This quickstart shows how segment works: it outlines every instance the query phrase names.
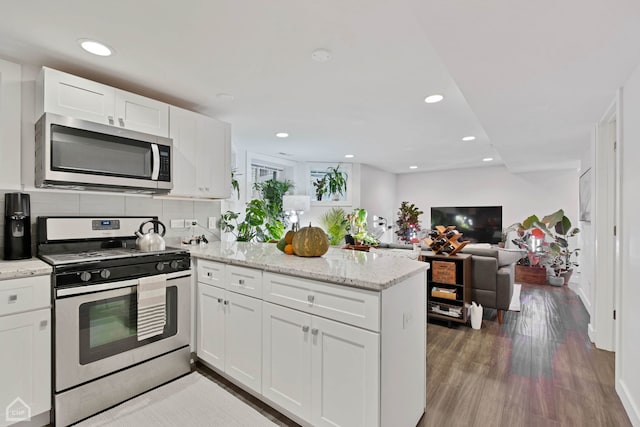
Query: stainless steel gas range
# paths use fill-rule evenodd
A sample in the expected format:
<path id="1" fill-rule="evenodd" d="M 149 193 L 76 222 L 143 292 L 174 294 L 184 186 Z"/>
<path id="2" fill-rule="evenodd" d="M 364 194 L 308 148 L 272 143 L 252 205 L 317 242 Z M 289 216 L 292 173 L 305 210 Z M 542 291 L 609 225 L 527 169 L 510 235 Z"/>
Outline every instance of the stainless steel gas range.
<path id="1" fill-rule="evenodd" d="M 189 372 L 190 368 L 190 256 L 188 251 L 170 248 L 156 252 L 141 252 L 135 249 L 134 231 L 144 222 L 156 217 L 38 217 L 38 257 L 53 266 L 54 340 L 54 416 L 56 425 L 62 426 L 74 423 Z M 166 305 L 159 304 L 164 327 L 160 324 L 154 336 L 139 334 L 139 291 L 141 282 L 155 281 L 160 285 L 153 295 L 165 294 Z"/>

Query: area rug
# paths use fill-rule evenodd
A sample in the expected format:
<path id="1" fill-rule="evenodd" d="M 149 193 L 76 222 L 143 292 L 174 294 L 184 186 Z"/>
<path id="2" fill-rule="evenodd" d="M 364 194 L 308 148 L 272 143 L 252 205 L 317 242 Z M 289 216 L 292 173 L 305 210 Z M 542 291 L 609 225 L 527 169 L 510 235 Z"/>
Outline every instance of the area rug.
<path id="1" fill-rule="evenodd" d="M 252 408 L 199 373 L 195 372 L 135 398 L 77 424 L 77 426 L 90 427 L 104 426 L 115 427 L 142 427 L 146 426 L 161 427 L 215 427 L 254 427 L 259 426 L 272 427 L 276 425 Z"/>
<path id="2" fill-rule="evenodd" d="M 520 301 L 521 285 L 519 284 L 514 284 L 512 297 L 509 308 L 509 311 L 515 311 L 519 312 L 521 308 L 520 305 Z"/>

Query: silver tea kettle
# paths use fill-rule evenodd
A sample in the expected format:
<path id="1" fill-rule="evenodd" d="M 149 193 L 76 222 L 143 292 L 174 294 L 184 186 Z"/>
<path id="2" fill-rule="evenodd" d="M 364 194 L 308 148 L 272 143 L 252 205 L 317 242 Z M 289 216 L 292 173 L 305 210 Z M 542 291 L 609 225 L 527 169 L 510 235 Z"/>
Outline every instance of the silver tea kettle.
<path id="1" fill-rule="evenodd" d="M 165 250 L 165 241 L 162 237 L 165 235 L 166 229 L 165 225 L 160 220 L 149 220 L 141 224 L 139 230 L 135 231 L 135 235 L 137 236 L 136 243 L 136 249 L 144 252 L 159 251 Z M 159 225 L 163 228 L 160 234 L 155 232 L 155 226 L 146 233 L 143 230 L 144 225 L 149 224 Z"/>

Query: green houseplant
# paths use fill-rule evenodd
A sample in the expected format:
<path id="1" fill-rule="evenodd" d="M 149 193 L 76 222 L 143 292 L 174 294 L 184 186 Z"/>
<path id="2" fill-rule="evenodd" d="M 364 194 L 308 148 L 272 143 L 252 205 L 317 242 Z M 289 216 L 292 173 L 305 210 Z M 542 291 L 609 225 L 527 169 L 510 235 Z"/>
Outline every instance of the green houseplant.
<path id="1" fill-rule="evenodd" d="M 347 230 L 349 223 L 345 209 L 335 207 L 324 213 L 320 219 L 321 224 L 329 236 L 330 245 L 338 245 L 344 242 L 344 238 L 347 233 Z"/>
<path id="2" fill-rule="evenodd" d="M 417 238 L 417 233 L 420 231 L 419 216 L 424 213 L 416 207 L 412 202 L 410 205 L 408 201 L 403 201 L 398 212 L 398 218 L 396 222 L 398 229 L 395 233 L 401 241 L 410 242 L 412 238 Z"/>
<path id="3" fill-rule="evenodd" d="M 328 168 L 328 171 L 325 177 L 327 179 L 328 193 L 334 197 L 334 200 L 338 200 L 339 196 L 343 196 L 346 191 L 347 187 L 347 176 L 345 172 L 340 170 L 340 165 L 338 164 L 337 166 Z"/>
<path id="4" fill-rule="evenodd" d="M 347 215 L 348 227 L 349 234 L 357 245 L 377 245 L 378 241 L 368 232 L 367 225 L 367 211 L 362 208 L 355 208 L 353 212 Z"/>
<path id="5" fill-rule="evenodd" d="M 323 197 L 327 192 L 328 191 L 327 186 L 327 179 L 326 175 L 322 177 L 317 179 L 312 183 L 315 188 L 316 197 L 317 201 L 321 201 Z"/>
<path id="6" fill-rule="evenodd" d="M 253 184 L 255 189 L 259 191 L 265 204 L 265 208 L 266 212 L 264 221 L 266 234 L 271 239 L 278 240 L 283 237 L 286 226 L 287 219 L 283 210 L 283 196 L 289 191 L 294 188 L 294 184 L 289 180 L 281 181 L 273 179 Z"/>

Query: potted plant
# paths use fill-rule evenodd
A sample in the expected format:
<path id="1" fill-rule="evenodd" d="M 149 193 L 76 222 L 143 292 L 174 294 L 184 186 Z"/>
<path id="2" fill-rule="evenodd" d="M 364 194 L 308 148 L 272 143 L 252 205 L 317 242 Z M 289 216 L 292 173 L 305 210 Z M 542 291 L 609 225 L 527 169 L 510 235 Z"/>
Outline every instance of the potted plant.
<path id="1" fill-rule="evenodd" d="M 326 175 L 321 178 L 316 179 L 313 183 L 315 190 L 317 201 L 321 201 L 323 197 L 327 192 L 328 191 L 327 186 L 327 179 Z"/>
<path id="2" fill-rule="evenodd" d="M 231 172 L 231 181 L 232 191 L 236 191 L 237 196 L 238 201 L 240 198 L 240 191 L 239 182 L 237 178 L 237 171 L 234 167 Z"/>
<path id="3" fill-rule="evenodd" d="M 247 242 L 255 240 L 264 242 L 272 240 L 279 240 L 284 234 L 285 226 L 281 221 L 272 219 L 268 221 L 268 211 L 267 204 L 264 200 L 254 199 L 247 203 L 245 210 L 245 215 L 243 220 L 239 222 L 240 213 L 231 211 L 228 211 L 223 214 L 220 222 L 222 231 L 231 233 L 235 236 L 237 241 Z"/>
<path id="4" fill-rule="evenodd" d="M 563 285 L 568 285 L 571 276 L 573 272 L 573 267 L 577 267 L 578 263 L 571 258 L 579 255 L 580 248 L 571 249 L 569 239 L 576 236 L 580 231 L 580 229 L 572 226 L 570 219 L 564 215 L 564 211 L 561 209 L 541 219 L 543 224 L 546 226 L 545 232 L 552 240 L 548 248 L 549 255 L 546 261 L 546 263 L 553 276 L 562 278 Z"/>
<path id="5" fill-rule="evenodd" d="M 294 184 L 289 180 L 281 181 L 272 179 L 261 182 L 254 183 L 254 189 L 259 191 L 265 203 L 266 214 L 265 217 L 265 230 L 270 238 L 277 241 L 283 237 L 286 226 L 287 219 L 283 210 L 283 196 L 289 191 L 294 188 Z M 282 230 L 280 232 L 280 226 L 282 226 Z"/>
<path id="6" fill-rule="evenodd" d="M 370 235 L 367 229 L 367 210 L 360 208 L 356 208 L 353 212 L 347 215 L 348 227 L 349 234 L 345 236 L 351 238 L 356 246 L 373 246 L 378 244 L 377 239 Z"/>
<path id="7" fill-rule="evenodd" d="M 515 281 L 543 285 L 547 283 L 547 274 L 544 266 L 545 260 L 548 255 L 547 247 L 544 244 L 544 240 L 546 227 L 536 215 L 531 215 L 521 222 L 513 224 L 502 232 L 507 234 L 511 231 L 517 231 L 517 237 L 511 241 L 518 247 L 526 251 L 527 256 L 519 260 L 515 267 Z"/>
<path id="8" fill-rule="evenodd" d="M 398 218 L 396 222 L 398 230 L 394 233 L 403 241 L 408 243 L 417 238 L 417 234 L 421 229 L 419 223 L 419 216 L 424 213 L 416 207 L 412 202 L 410 205 L 408 201 L 403 201 L 398 212 Z"/>
<path id="9" fill-rule="evenodd" d="M 345 209 L 340 208 L 332 208 L 321 216 L 320 222 L 329 236 L 330 245 L 338 245 L 342 243 L 347 232 L 347 228 L 349 223 Z"/>
<path id="10" fill-rule="evenodd" d="M 334 200 L 339 200 L 340 196 L 344 195 L 347 188 L 347 176 L 345 172 L 339 170 L 340 166 L 339 163 L 337 166 L 328 168 L 328 172 L 325 176 L 327 182 L 328 190 L 329 195 L 332 195 Z"/>

